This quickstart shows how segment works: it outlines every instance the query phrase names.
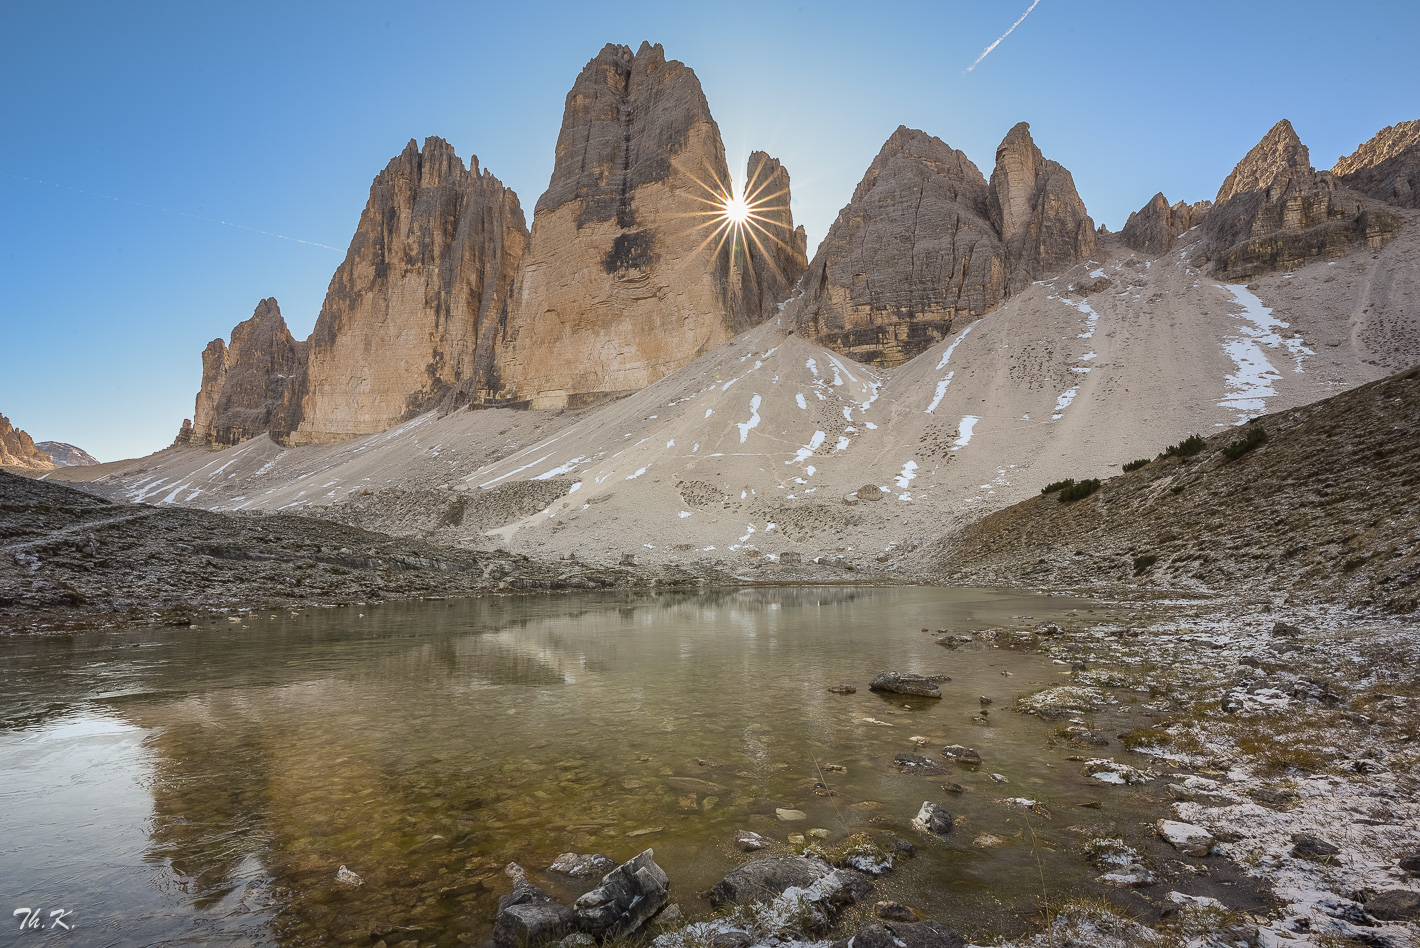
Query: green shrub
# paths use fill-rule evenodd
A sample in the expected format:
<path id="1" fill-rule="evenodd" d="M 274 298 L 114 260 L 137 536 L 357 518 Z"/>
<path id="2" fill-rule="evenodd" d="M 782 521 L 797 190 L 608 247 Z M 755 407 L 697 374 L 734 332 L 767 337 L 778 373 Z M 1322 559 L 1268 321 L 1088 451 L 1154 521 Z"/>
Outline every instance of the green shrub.
<path id="1" fill-rule="evenodd" d="M 1158 561 L 1159 556 L 1152 554 L 1146 554 L 1134 558 L 1133 563 L 1134 576 L 1139 576 L 1151 569 Z"/>
<path id="2" fill-rule="evenodd" d="M 1235 460 L 1262 444 L 1268 439 L 1264 428 L 1259 424 L 1252 424 L 1243 437 L 1224 446 L 1222 452 L 1229 461 Z"/>
<path id="3" fill-rule="evenodd" d="M 1051 483 L 1042 488 L 1041 495 L 1046 495 L 1072 487 L 1076 482 L 1071 477 L 1063 480 Z"/>
<path id="4" fill-rule="evenodd" d="M 1150 463 L 1150 459 L 1142 458 L 1123 464 L 1123 472 L 1131 472 L 1144 467 Z"/>
<path id="5" fill-rule="evenodd" d="M 1086 479 L 1061 488 L 1059 499 L 1061 503 L 1073 502 L 1089 496 L 1100 488 L 1101 484 L 1100 479 Z"/>
<path id="6" fill-rule="evenodd" d="M 1205 448 L 1205 441 L 1199 434 L 1192 434 L 1178 444 L 1169 446 L 1160 456 L 1161 458 L 1171 456 L 1182 458 L 1191 457 L 1200 453 Z"/>

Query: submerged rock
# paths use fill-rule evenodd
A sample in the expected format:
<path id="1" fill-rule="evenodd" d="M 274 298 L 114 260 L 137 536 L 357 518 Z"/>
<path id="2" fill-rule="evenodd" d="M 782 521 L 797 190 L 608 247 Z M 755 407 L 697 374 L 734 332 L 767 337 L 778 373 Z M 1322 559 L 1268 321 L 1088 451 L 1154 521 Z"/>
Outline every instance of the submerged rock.
<path id="1" fill-rule="evenodd" d="M 751 831 L 742 830 L 737 833 L 735 841 L 737 846 L 743 851 L 755 851 L 767 848 L 770 844 L 769 840 Z"/>
<path id="2" fill-rule="evenodd" d="M 921 755 L 908 753 L 900 753 L 894 757 L 893 768 L 902 773 L 913 774 L 925 776 L 937 776 L 946 772 L 942 766 L 929 758 Z"/>
<path id="3" fill-rule="evenodd" d="M 870 684 L 870 689 L 874 691 L 933 698 L 942 698 L 938 684 L 930 677 L 910 673 L 894 672 L 885 672 L 875 677 Z"/>
<path id="4" fill-rule="evenodd" d="M 857 690 L 856 686 L 846 683 L 840 683 L 827 687 L 828 692 L 838 694 L 855 694 Z"/>
<path id="5" fill-rule="evenodd" d="M 936 835 L 947 835 L 952 832 L 953 820 L 950 813 L 938 805 L 929 801 L 925 801 L 913 821 L 913 825 L 924 832 Z"/>
<path id="6" fill-rule="evenodd" d="M 363 886 L 364 884 L 362 877 L 350 870 L 346 866 L 341 865 L 336 874 L 336 881 L 353 886 Z"/>
<path id="7" fill-rule="evenodd" d="M 876 917 L 886 921 L 911 923 L 920 920 L 920 916 L 910 907 L 894 901 L 880 901 L 875 904 L 873 912 Z"/>
<path id="8" fill-rule="evenodd" d="M 665 906 L 669 899 L 669 880 L 663 870 L 655 863 L 653 850 L 648 849 L 605 875 L 598 887 L 580 897 L 574 904 L 578 928 L 599 938 L 615 938 L 635 932 Z"/>

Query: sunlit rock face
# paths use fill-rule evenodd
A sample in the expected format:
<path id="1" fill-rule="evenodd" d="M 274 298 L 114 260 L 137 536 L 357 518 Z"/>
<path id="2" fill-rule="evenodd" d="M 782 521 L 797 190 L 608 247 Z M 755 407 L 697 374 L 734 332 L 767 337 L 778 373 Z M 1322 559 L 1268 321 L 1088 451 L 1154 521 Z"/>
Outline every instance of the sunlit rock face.
<path id="1" fill-rule="evenodd" d="M 344 261 L 334 274 L 311 338 L 297 424 L 288 429 L 290 442 L 328 441 L 379 431 L 429 408 L 483 400 L 494 383 L 494 346 L 500 324 L 507 318 L 509 293 L 527 242 L 527 230 L 517 195 L 471 158 L 467 169 L 447 142 L 431 136 L 420 150 L 413 140 L 377 177 Z M 273 437 L 287 434 L 273 425 Z"/>
<path id="2" fill-rule="evenodd" d="M 1412 120 L 1384 128 L 1350 155 L 1339 160 L 1330 172 L 1343 186 L 1362 192 L 1368 196 L 1397 206 L 1415 208 L 1420 206 L 1420 120 Z"/>
<path id="3" fill-rule="evenodd" d="M 251 317 L 234 327 L 229 345 L 219 338 L 211 341 L 202 353 L 203 375 L 190 430 L 184 441 L 218 448 L 237 444 L 270 430 L 290 430 L 299 407 L 301 381 L 304 375 L 307 343 L 294 341 L 274 297 L 260 301 Z"/>
<path id="4" fill-rule="evenodd" d="M 1338 259 L 1360 243 L 1373 249 L 1383 246 L 1401 229 L 1401 218 L 1357 190 L 1339 186 L 1332 173 L 1313 171 L 1308 150 L 1287 120 L 1282 120 L 1241 160 L 1223 184 L 1203 225 L 1208 239 L 1205 249 L 1217 272 L 1225 279 L 1242 279 L 1275 270 L 1294 269 L 1313 259 Z"/>
<path id="5" fill-rule="evenodd" d="M 728 191 L 730 179 L 722 142 L 695 73 L 680 62 L 666 60 L 661 46 L 644 43 L 634 55 L 629 47 L 608 44 L 583 70 L 568 93 L 551 182 L 537 203 L 529 248 L 517 280 L 511 315 L 502 328 L 497 359 L 497 399 L 540 407 L 581 406 L 644 387 L 738 333 L 763 321 L 786 295 L 804 267 L 804 239 L 789 215 L 788 175 L 769 156 L 755 155 L 748 170 L 767 183 L 762 222 L 738 236 L 718 233 L 717 197 Z"/>

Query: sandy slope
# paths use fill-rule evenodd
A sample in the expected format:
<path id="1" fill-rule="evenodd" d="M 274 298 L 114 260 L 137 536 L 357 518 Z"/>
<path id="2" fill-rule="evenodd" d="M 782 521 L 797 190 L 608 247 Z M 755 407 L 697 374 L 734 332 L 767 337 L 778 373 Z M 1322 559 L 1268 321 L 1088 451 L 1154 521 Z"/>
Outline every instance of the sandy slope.
<path id="1" fill-rule="evenodd" d="M 892 372 L 864 367 L 767 322 L 631 397 L 577 413 L 481 411 L 421 416 L 387 432 L 343 444 L 283 449 L 264 438 L 216 453 L 193 449 L 166 451 L 139 461 L 59 472 L 49 477 L 92 480 L 94 489 L 116 498 L 227 509 L 295 510 L 445 542 L 605 561 L 633 552 L 641 562 L 712 560 L 769 579 L 785 571 L 774 562 L 785 552 L 840 565 L 805 568 L 821 578 L 846 578 L 839 567 L 894 572 L 899 556 L 956 525 L 1034 494 L 1043 483 L 1065 477 L 1104 476 L 1195 431 L 1206 434 L 1262 413 L 1309 403 L 1420 361 L 1420 213 L 1406 212 L 1411 224 L 1390 246 L 1239 286 L 1222 286 L 1192 264 L 1190 241 L 1155 260 L 1105 240 L 1096 260 L 1034 285 L 976 323 L 960 322 L 953 336 Z M 844 497 L 865 485 L 877 486 L 876 501 Z"/>

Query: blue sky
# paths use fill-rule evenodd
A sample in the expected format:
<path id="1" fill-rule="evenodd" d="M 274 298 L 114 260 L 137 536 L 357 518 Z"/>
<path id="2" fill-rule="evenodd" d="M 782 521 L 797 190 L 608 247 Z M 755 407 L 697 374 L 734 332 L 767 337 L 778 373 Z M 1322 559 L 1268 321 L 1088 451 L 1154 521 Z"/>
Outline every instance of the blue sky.
<path id="1" fill-rule="evenodd" d="M 733 3 L 688 5 L 620 3 L 9 4 L 0 106 L 0 411 L 39 440 L 69 441 L 108 461 L 164 448 L 193 408 L 203 346 L 249 315 L 260 298 L 275 295 L 294 334 L 308 335 L 377 172 L 412 138 L 440 135 L 516 189 L 528 214 L 548 182 L 565 94 L 580 69 L 605 43 L 657 42 L 699 75 L 736 171 L 753 148 L 781 158 L 792 176 L 795 217 L 808 228 L 811 253 L 883 142 L 900 123 L 921 128 L 963 150 L 989 175 L 997 143 L 1016 121 L 1028 120 L 1041 150 L 1070 169 L 1093 217 L 1114 229 L 1159 189 L 1172 200 L 1210 198 L 1233 165 L 1279 118 L 1290 118 L 1321 169 L 1389 123 L 1420 117 L 1420 72 L 1412 46 L 1420 27 L 1420 7 L 1412 2 L 1189 2 L 1041 0 L 1025 21 L 970 73 L 965 69 L 1030 6 L 1030 0 L 916 3 Z"/>

